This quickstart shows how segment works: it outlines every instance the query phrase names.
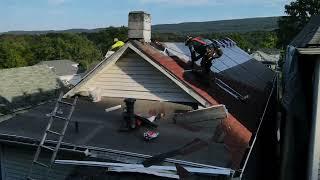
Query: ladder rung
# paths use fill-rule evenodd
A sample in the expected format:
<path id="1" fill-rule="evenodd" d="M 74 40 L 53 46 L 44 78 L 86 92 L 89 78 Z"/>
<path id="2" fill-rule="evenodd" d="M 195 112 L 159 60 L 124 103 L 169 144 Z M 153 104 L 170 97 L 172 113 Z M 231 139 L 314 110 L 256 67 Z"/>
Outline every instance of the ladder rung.
<path id="1" fill-rule="evenodd" d="M 60 136 L 61 136 L 61 134 L 57 132 L 51 130 L 47 130 L 48 133 L 54 134 Z"/>
<path id="2" fill-rule="evenodd" d="M 49 150 L 54 151 L 54 149 L 50 147 L 43 145 L 40 146 L 43 148 Z"/>
<path id="3" fill-rule="evenodd" d="M 71 103 L 59 100 L 58 102 L 64 104 L 72 106 L 75 104 Z"/>
<path id="4" fill-rule="evenodd" d="M 67 121 L 68 119 L 67 118 L 55 115 L 52 115 L 52 117 L 60 119 Z"/>
<path id="5" fill-rule="evenodd" d="M 33 161 L 34 163 L 44 167 L 47 167 L 48 169 L 49 166 L 45 164 L 41 163 L 37 161 Z"/>

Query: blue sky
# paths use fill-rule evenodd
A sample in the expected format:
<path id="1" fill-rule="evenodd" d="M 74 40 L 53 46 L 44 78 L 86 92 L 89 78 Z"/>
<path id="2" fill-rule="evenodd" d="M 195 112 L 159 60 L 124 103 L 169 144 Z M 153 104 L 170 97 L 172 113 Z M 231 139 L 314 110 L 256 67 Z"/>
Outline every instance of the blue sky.
<path id="1" fill-rule="evenodd" d="M 175 23 L 184 22 L 205 21 L 255 17 L 275 16 L 284 15 L 284 5 L 292 0 L 0 0 L 0 32 L 12 30 L 57 30 L 75 28 L 91 28 L 127 25 L 127 16 L 129 11 L 134 10 L 143 10 L 152 14 L 152 24 Z"/>

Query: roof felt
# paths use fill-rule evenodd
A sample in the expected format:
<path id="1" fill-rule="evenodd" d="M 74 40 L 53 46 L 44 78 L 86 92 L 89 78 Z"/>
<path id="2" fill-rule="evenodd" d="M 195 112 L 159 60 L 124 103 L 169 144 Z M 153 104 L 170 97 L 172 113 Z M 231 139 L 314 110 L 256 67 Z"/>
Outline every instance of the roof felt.
<path id="1" fill-rule="evenodd" d="M 320 43 L 320 15 L 319 15 L 311 18 L 309 22 L 303 29 L 294 39 L 290 44 L 293 46 L 300 48 L 306 48 L 304 47 L 314 46 L 319 47 Z"/>
<path id="2" fill-rule="evenodd" d="M 2 114 L 5 111 L 9 111 L 43 101 L 47 100 L 55 96 L 56 91 L 60 88 L 60 82 L 55 74 L 50 70 L 48 66 L 44 65 L 38 65 L 34 66 L 22 67 L 18 68 L 4 69 L 0 70 L 0 105 L 3 104 L 0 107 L 2 110 Z"/>
<path id="3" fill-rule="evenodd" d="M 105 98 L 101 101 L 97 103 L 90 102 L 80 97 L 73 115 L 71 119 L 79 122 L 79 133 L 75 132 L 73 123 L 70 124 L 63 141 L 72 144 L 82 146 L 90 146 L 124 151 L 150 155 L 153 155 L 169 151 L 183 146 L 196 138 L 200 138 L 211 143 L 208 147 L 199 150 L 186 156 L 179 156 L 174 158 L 188 161 L 205 164 L 224 167 L 229 167 L 233 164 L 231 160 L 232 155 L 223 143 L 216 143 L 211 141 L 215 127 L 203 127 L 197 130 L 188 130 L 187 128 L 174 124 L 172 118 L 175 110 L 191 110 L 190 106 L 181 105 L 173 103 L 142 100 L 137 100 L 135 104 L 135 112 L 145 114 L 164 113 L 164 117 L 156 122 L 158 125 L 159 137 L 151 141 L 144 141 L 143 136 L 143 132 L 149 128 L 143 127 L 131 132 L 120 132 L 118 131 L 123 121 L 122 111 L 119 110 L 106 113 L 104 109 L 120 104 L 124 106 L 123 98 Z M 42 136 L 49 119 L 46 114 L 51 112 L 55 103 L 50 103 L 35 108 L 11 119 L 0 123 L 0 134 L 7 134 L 38 139 L 40 140 Z M 62 121 L 56 120 L 51 129 L 57 131 L 62 128 Z M 58 137 L 49 135 L 48 139 L 53 140 Z M 65 116 L 69 112 L 63 109 L 64 113 L 59 116 Z M 221 121 L 217 120 L 217 124 Z"/>
<path id="4" fill-rule="evenodd" d="M 70 60 L 52 60 L 50 61 L 43 61 L 38 64 L 45 65 L 49 65 L 47 66 L 52 67 L 52 70 L 59 76 L 72 75 L 77 74 L 78 70 L 78 67 L 74 65 L 78 65 L 79 64 Z"/>

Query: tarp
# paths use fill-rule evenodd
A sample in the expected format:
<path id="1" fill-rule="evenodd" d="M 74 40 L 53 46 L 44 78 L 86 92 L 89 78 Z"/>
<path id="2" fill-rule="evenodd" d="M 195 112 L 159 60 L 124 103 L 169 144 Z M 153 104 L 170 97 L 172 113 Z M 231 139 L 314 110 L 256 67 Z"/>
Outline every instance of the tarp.
<path id="1" fill-rule="evenodd" d="M 300 74 L 298 62 L 298 57 L 296 48 L 292 46 L 288 46 L 287 50 L 286 59 L 283 68 L 283 89 L 283 97 L 282 101 L 284 108 L 294 116 L 300 119 L 304 119 L 306 116 L 306 109 L 302 107 L 306 107 L 306 101 L 304 92 L 302 86 L 302 80 L 299 75 Z"/>

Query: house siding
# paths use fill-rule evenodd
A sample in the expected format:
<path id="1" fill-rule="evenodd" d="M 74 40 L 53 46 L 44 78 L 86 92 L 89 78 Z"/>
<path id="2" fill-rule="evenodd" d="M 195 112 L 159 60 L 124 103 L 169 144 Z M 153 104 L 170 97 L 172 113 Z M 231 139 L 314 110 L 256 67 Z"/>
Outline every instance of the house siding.
<path id="1" fill-rule="evenodd" d="M 1 176 L 3 180 L 25 180 L 27 176 L 29 170 L 31 166 L 31 164 L 35 151 L 36 150 L 31 148 L 25 147 L 20 147 L 4 145 L 1 145 L 1 170 L 2 176 Z M 52 180 L 57 180 L 64 179 L 70 174 L 74 167 L 71 166 L 54 166 L 49 175 L 47 179 Z M 32 178 L 39 179 L 44 178 L 47 168 L 35 166 L 34 171 Z M 42 153 L 43 157 L 39 161 L 49 161 L 50 154 Z"/>
<path id="2" fill-rule="evenodd" d="M 82 87 L 80 91 L 86 91 L 92 89 L 99 89 L 101 96 L 108 97 L 118 97 L 122 98 L 127 97 L 139 99 L 145 99 L 162 101 L 185 102 L 196 102 L 192 97 L 185 92 L 168 78 L 158 70 L 138 55 L 131 52 L 129 53 L 120 58 L 114 65 L 101 71 L 83 87 Z"/>

